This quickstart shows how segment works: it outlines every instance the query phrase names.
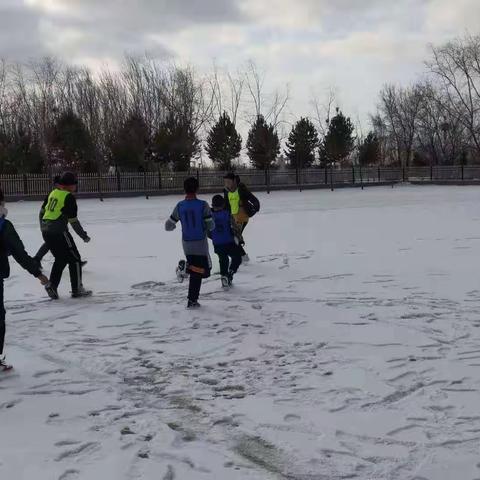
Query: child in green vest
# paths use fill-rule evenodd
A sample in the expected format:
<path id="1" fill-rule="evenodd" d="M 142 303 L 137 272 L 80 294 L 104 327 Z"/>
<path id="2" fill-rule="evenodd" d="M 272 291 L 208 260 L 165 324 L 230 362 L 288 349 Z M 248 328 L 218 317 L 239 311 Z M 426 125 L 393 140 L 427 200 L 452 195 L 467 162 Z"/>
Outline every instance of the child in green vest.
<path id="1" fill-rule="evenodd" d="M 44 242 L 37 252 L 33 258 L 38 262 L 41 268 L 42 268 L 42 261 L 45 256 L 49 251 L 49 249 L 46 243 Z M 60 175 L 56 175 L 53 181 L 53 185 L 54 189 L 55 189 L 59 188 L 59 184 L 61 176 Z M 42 222 L 43 218 L 44 211 L 42 210 L 41 209 L 40 216 L 40 223 Z M 81 260 L 81 264 L 82 268 L 88 263 L 86 260 Z"/>
<path id="2" fill-rule="evenodd" d="M 69 224 L 84 242 L 88 243 L 90 238 L 81 225 L 77 217 L 78 209 L 76 200 L 73 194 L 76 190 L 77 182 L 74 173 L 66 172 L 59 180 L 59 185 L 54 189 L 43 203 L 41 211 L 41 231 L 45 242 L 55 259 L 50 278 L 50 285 L 47 292 L 52 299 L 58 299 L 58 287 L 60 283 L 63 271 L 68 264 L 69 268 L 72 293 L 73 298 L 90 296 L 92 292 L 83 288 L 81 258 L 72 236 L 67 229 Z"/>

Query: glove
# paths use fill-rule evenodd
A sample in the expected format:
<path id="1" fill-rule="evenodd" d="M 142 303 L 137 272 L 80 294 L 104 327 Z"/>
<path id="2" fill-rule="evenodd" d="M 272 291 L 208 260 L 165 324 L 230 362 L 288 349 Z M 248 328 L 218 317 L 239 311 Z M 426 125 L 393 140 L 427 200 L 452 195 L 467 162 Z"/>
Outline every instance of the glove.
<path id="1" fill-rule="evenodd" d="M 88 235 L 84 237 L 83 240 L 85 243 L 89 243 L 91 240 L 91 239 Z"/>

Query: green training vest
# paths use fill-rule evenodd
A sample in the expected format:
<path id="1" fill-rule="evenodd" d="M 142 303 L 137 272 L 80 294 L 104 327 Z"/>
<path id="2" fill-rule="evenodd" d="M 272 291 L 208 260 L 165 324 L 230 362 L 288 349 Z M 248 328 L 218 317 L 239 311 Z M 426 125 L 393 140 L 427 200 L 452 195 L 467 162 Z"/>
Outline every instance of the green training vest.
<path id="1" fill-rule="evenodd" d="M 240 196 L 238 190 L 238 189 L 234 192 L 228 192 L 228 198 L 231 210 L 231 214 L 236 216 L 239 212 L 240 208 Z"/>
<path id="2" fill-rule="evenodd" d="M 70 192 L 58 189 L 54 189 L 50 194 L 45 208 L 45 212 L 43 216 L 43 220 L 53 221 L 57 220 L 61 217 L 63 208 L 64 208 L 65 204 L 66 197 L 70 194 Z"/>

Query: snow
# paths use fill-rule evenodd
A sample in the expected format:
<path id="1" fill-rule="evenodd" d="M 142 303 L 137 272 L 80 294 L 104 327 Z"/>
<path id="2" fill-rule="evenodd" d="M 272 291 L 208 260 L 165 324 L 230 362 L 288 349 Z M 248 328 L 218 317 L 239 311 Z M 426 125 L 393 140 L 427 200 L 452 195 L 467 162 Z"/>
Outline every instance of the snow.
<path id="1" fill-rule="evenodd" d="M 59 302 L 47 301 L 37 281 L 15 266 L 6 284 L 7 352 L 16 369 L 0 377 L 0 479 L 22 480 L 129 479 L 191 480 L 214 479 L 383 479 L 440 480 L 480 478 L 478 447 L 480 440 L 480 294 L 477 259 L 480 252 L 480 190 L 476 187 L 401 187 L 261 194 L 262 211 L 245 230 L 252 264 L 241 268 L 233 291 L 224 292 L 216 275 L 204 283 L 201 311 L 186 311 L 186 285 L 176 284 L 174 270 L 181 253 L 180 233 L 164 233 L 163 223 L 179 197 L 80 201 L 80 217 L 93 241 L 87 245 L 77 242 L 88 263 L 84 283 L 96 292 L 90 300 L 69 299 L 66 271 Z M 39 246 L 36 203 L 9 204 L 10 216 L 31 253 Z"/>

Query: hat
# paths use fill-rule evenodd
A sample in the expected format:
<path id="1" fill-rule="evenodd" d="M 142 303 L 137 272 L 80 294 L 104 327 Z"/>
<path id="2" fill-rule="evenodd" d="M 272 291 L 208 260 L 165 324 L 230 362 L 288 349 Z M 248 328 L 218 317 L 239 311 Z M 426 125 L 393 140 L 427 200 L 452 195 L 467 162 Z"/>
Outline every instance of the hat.
<path id="1" fill-rule="evenodd" d="M 226 205 L 225 204 L 224 196 L 216 194 L 212 199 L 212 207 L 215 208 L 222 208 Z"/>
<path id="2" fill-rule="evenodd" d="M 231 172 L 227 174 L 222 178 L 226 179 L 229 179 L 235 181 L 236 179 L 236 175 L 232 172 Z"/>
<path id="3" fill-rule="evenodd" d="M 60 185 L 69 186 L 77 185 L 78 181 L 74 173 L 70 172 L 66 172 L 60 177 L 59 182 Z"/>

